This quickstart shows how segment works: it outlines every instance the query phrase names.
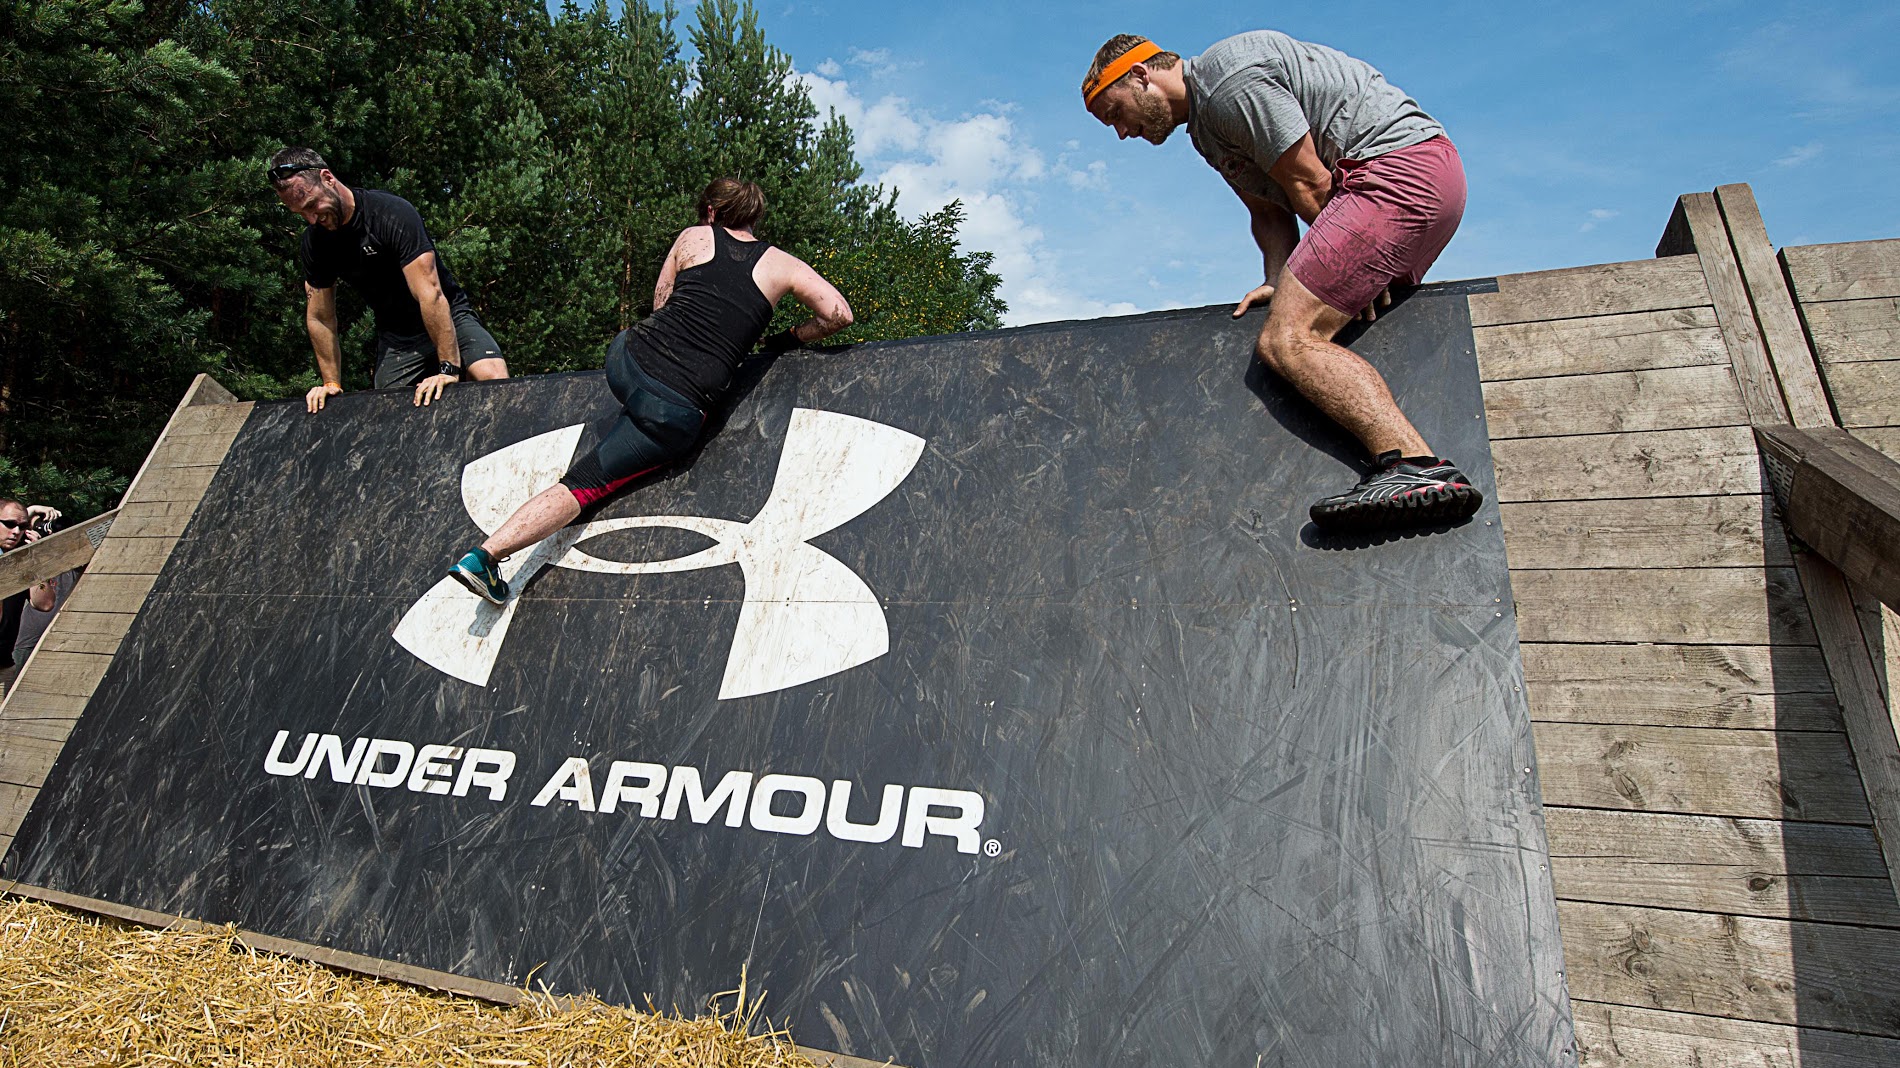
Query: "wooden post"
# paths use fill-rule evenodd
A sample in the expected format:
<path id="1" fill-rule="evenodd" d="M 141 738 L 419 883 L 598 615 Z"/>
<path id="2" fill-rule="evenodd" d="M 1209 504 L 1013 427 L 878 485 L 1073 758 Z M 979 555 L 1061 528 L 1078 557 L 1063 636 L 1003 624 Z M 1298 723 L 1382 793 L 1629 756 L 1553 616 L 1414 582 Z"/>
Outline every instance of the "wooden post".
<path id="1" fill-rule="evenodd" d="M 106 536 L 118 514 L 117 508 L 0 556 L 0 600 L 87 563 Z"/>

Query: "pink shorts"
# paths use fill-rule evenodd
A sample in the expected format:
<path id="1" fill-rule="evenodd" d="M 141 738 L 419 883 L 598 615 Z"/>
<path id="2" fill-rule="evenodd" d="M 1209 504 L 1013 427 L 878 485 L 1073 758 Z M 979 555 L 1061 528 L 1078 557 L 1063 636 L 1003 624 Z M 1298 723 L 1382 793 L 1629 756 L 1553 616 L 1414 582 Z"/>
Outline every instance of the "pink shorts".
<path id="1" fill-rule="evenodd" d="M 1457 230 L 1466 202 L 1466 179 L 1456 147 L 1443 135 L 1369 160 L 1340 160 L 1335 167 L 1332 196 L 1292 252 L 1286 268 L 1308 289 L 1334 310 L 1353 316 L 1370 305 L 1389 284 L 1417 285 Z"/>

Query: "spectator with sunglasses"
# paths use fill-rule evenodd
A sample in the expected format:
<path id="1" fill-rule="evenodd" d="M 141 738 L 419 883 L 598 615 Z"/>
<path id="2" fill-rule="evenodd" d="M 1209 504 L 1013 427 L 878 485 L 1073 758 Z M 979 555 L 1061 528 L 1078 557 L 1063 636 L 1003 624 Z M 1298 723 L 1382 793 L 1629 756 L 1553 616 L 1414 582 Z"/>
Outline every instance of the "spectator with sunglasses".
<path id="1" fill-rule="evenodd" d="M 443 387 L 465 376 L 481 381 L 509 377 L 498 345 L 473 312 L 468 298 L 433 245 L 418 211 L 404 199 L 384 191 L 350 187 L 338 179 L 321 156 L 309 148 L 293 147 L 278 151 L 269 162 L 268 180 L 284 205 L 308 223 L 300 244 L 307 299 L 306 322 L 323 382 L 305 395 L 308 412 L 320 411 L 329 397 L 341 393 L 342 367 L 335 299 L 337 281 L 347 280 L 373 310 L 377 331 L 374 388 L 415 386 L 414 405 L 423 406 L 440 397 Z"/>
<path id="2" fill-rule="evenodd" d="M 11 688 L 19 670 L 12 654 L 19 632 L 23 613 L 28 605 L 41 612 L 51 612 L 55 606 L 55 581 L 41 583 L 0 600 L 0 695 Z M 24 506 L 16 500 L 0 499 L 0 553 L 11 552 L 40 539 L 43 529 L 62 515 L 58 510 L 42 505 Z"/>

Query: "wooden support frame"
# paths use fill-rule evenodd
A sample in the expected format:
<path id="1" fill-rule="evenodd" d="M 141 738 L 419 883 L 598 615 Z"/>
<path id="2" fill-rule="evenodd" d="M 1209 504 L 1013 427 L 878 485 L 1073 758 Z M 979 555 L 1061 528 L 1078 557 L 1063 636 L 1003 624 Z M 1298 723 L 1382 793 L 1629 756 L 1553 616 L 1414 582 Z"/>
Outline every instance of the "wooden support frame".
<path id="1" fill-rule="evenodd" d="M 1749 186 L 1738 184 L 1680 198 L 1657 251 L 1659 256 L 1695 252 L 1701 263 L 1751 422 L 1756 426 L 1818 432 L 1838 428 L 1792 297 Z M 1815 552 L 1796 553 L 1796 568 L 1813 627 L 1835 689 L 1893 888 L 1900 888 L 1900 732 L 1881 682 L 1887 654 L 1877 635 L 1864 630 L 1856 608 L 1856 589 L 1835 565 Z"/>
<path id="2" fill-rule="evenodd" d="M 1900 465 L 1839 427 L 1768 426 L 1755 428 L 1785 520 L 1793 536 L 1834 565 L 1851 582 L 1889 606 L 1900 607 Z"/>
<path id="3" fill-rule="evenodd" d="M 0 705 L 0 856 L 6 851 L 77 720 L 100 681 L 204 491 L 251 410 L 207 375 L 199 375 L 185 393 L 135 476 L 96 549 L 83 550 L 90 567 L 52 621 Z M 29 555 L 22 569 L 32 573 L 53 565 L 51 555 L 35 564 Z M 67 559 L 82 551 L 71 539 L 58 551 Z"/>
<path id="4" fill-rule="evenodd" d="M 119 511 L 115 508 L 82 523 L 77 524 L 0 556 L 0 598 L 5 598 L 88 563 L 114 523 Z"/>

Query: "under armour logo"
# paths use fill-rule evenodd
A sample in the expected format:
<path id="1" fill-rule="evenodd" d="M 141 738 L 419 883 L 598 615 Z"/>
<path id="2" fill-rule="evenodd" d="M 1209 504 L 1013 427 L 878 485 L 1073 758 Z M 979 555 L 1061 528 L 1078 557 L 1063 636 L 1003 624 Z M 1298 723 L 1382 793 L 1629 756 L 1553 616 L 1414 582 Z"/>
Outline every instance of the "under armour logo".
<path id="1" fill-rule="evenodd" d="M 737 564 L 745 579 L 744 599 L 719 693 L 720 700 L 757 695 L 824 678 L 875 659 L 889 650 L 888 626 L 874 592 L 845 564 L 807 543 L 870 509 L 903 482 L 921 455 L 925 439 L 879 423 L 831 412 L 794 408 L 772 488 L 764 505 L 749 523 L 695 516 L 642 516 L 603 520 L 564 529 L 503 562 L 500 570 L 515 591 L 546 566 L 622 575 L 674 573 Z M 392 634 L 397 642 L 424 662 L 465 682 L 486 685 L 520 599 L 495 607 L 445 577 L 411 608 Z M 571 464 L 584 428 L 577 424 L 516 443 L 470 462 L 463 471 L 462 496 L 467 513 L 484 532 L 493 532 L 530 496 L 556 481 Z M 602 533 L 643 527 L 677 527 L 711 537 L 717 544 L 682 558 L 648 562 L 603 561 L 574 547 Z"/>

